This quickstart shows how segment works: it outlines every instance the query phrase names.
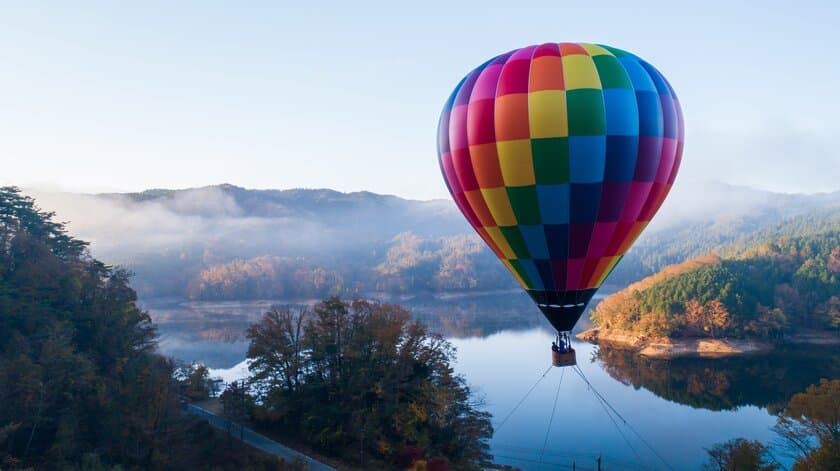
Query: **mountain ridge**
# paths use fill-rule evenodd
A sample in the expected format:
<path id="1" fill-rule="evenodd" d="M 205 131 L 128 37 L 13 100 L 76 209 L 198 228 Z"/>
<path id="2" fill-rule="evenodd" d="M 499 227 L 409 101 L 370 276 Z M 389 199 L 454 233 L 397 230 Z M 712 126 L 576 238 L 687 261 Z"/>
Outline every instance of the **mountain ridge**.
<path id="1" fill-rule="evenodd" d="M 450 199 L 416 200 L 364 191 L 346 193 L 330 189 L 250 189 L 227 184 L 175 190 L 152 189 L 141 192 L 88 194 L 48 193 L 37 195 L 40 206 L 57 213 L 73 234 L 92 242 L 91 251 L 107 263 L 126 266 L 136 273 L 135 284 L 142 296 L 200 296 L 194 289 L 204 278 L 226 282 L 219 273 L 236 273 L 242 284 L 259 283 L 261 296 L 295 295 L 302 281 L 310 277 L 343 280 L 315 295 L 335 294 L 348 288 L 354 292 L 389 291 L 393 292 L 516 288 L 515 282 L 477 236 Z M 724 184 L 694 186 L 679 185 L 648 228 L 606 281 L 610 284 L 625 285 L 654 273 L 664 266 L 721 249 L 745 236 L 800 216 L 840 207 L 840 191 L 813 195 L 775 193 Z M 274 275 L 286 281 L 286 288 L 271 284 Z M 213 292 L 247 293 L 238 288 Z"/>

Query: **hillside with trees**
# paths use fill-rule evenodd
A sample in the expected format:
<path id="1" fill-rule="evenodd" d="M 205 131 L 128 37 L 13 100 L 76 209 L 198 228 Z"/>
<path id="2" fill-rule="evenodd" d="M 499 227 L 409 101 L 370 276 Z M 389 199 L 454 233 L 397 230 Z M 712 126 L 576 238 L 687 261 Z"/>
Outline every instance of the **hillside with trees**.
<path id="1" fill-rule="evenodd" d="M 831 332 L 840 336 L 840 226 L 833 224 L 824 231 L 803 231 L 801 226 L 786 227 L 786 233 L 804 233 L 808 235 L 780 236 L 755 244 L 730 247 L 726 258 L 711 255 L 670 267 L 609 297 L 599 304 L 591 315 L 596 327 L 614 331 L 625 331 L 654 338 L 663 337 L 757 338 L 781 340 L 787 335 L 806 330 Z"/>
<path id="2" fill-rule="evenodd" d="M 371 266 L 360 260 L 319 264 L 310 258 L 300 257 L 261 256 L 245 260 L 239 259 L 205 268 L 189 281 L 186 294 L 189 299 L 204 300 L 306 298 L 338 295 L 361 296 L 371 291 L 397 293 L 508 289 L 512 287 L 511 277 L 499 269 L 499 262 L 485 250 L 479 238 L 465 235 L 437 238 L 424 238 L 410 232 L 397 234 L 387 245 L 381 263 Z"/>
<path id="3" fill-rule="evenodd" d="M 734 193 L 730 188 L 715 188 L 710 190 L 723 190 L 726 199 L 719 202 L 719 206 L 709 206 L 706 210 L 714 209 L 713 214 L 702 212 L 695 216 L 690 213 L 680 221 L 662 221 L 657 216 L 609 277 L 613 284 L 626 285 L 658 272 L 667 266 L 712 253 L 730 257 L 773 238 L 802 236 L 822 233 L 840 227 L 840 193 L 808 196 L 804 195 L 778 195 L 768 194 L 759 200 L 737 210 L 744 203 L 739 201 L 743 198 L 756 197 L 754 189 Z"/>
<path id="4" fill-rule="evenodd" d="M 184 415 L 178 400 L 183 385 L 173 379 L 174 364 L 156 353 L 155 331 L 146 312 L 138 308 L 125 271 L 107 266 L 89 256 L 85 243 L 68 235 L 64 226 L 53 221 L 51 214 L 39 210 L 31 199 L 21 195 L 16 188 L 0 187 L 0 469 L 112 470 L 139 469 L 286 469 L 274 458 L 226 441 L 205 423 Z"/>
<path id="5" fill-rule="evenodd" d="M 235 300 L 315 298 L 337 295 L 357 298 L 377 291 L 393 294 L 517 289 L 518 285 L 466 222 L 450 200 L 417 201 L 366 192 L 342 193 L 326 189 L 253 190 L 227 185 L 181 190 L 151 190 L 138 193 L 89 195 L 44 193 L 40 201 L 69 222 L 71 232 L 92 242 L 91 249 L 101 260 L 124 266 L 136 274 L 131 282 L 142 298 L 173 297 L 201 300 Z M 665 206 L 608 278 L 606 284 L 623 286 L 655 273 L 670 264 L 714 252 L 726 257 L 733 247 L 752 246 L 788 227 L 803 226 L 796 233 L 838 223 L 840 193 L 817 195 L 786 195 L 716 184 L 695 188 L 680 184 Z M 702 205 L 696 202 L 696 193 L 702 194 Z"/>

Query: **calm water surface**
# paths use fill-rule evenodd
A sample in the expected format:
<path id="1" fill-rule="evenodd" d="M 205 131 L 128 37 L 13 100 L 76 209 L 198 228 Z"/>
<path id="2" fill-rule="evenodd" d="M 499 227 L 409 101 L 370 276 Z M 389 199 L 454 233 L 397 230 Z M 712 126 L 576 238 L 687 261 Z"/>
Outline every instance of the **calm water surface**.
<path id="1" fill-rule="evenodd" d="M 497 461 L 527 470 L 548 469 L 594 469 L 596 457 L 600 455 L 603 469 L 668 469 L 655 452 L 674 469 L 699 469 L 707 456 L 704 449 L 737 436 L 770 443 L 775 437 L 771 430 L 775 420 L 774 414 L 790 396 L 823 377 L 840 379 L 840 353 L 835 349 L 799 348 L 767 355 L 712 360 L 684 359 L 668 361 L 643 359 L 624 351 L 604 350 L 583 342 L 574 342 L 580 370 L 594 388 L 590 388 L 572 368 L 549 368 L 552 333 L 543 327 L 543 320 L 526 296 L 518 293 L 490 293 L 480 296 L 410 297 L 393 300 L 411 308 L 415 315 L 445 334 L 458 350 L 456 370 L 465 376 L 493 415 L 496 432 L 490 447 Z M 272 302 L 185 303 L 172 300 L 155 300 L 144 304 L 160 327 L 162 352 L 181 360 L 204 362 L 227 381 L 239 378 L 248 373 L 243 361 L 247 345 L 241 334 L 249 323 L 256 321 Z M 630 425 L 609 416 L 591 389 L 597 390 Z M 505 423 L 501 423 L 535 384 L 533 391 Z"/>

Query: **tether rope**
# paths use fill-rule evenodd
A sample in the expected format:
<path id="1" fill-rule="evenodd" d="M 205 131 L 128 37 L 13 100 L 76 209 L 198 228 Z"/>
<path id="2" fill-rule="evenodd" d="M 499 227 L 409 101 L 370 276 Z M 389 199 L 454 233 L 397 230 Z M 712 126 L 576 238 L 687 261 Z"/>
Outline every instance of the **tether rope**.
<path id="1" fill-rule="evenodd" d="M 609 408 L 624 425 L 628 427 L 633 434 L 664 464 L 666 468 L 672 470 L 674 469 L 639 433 L 597 390 L 588 380 L 579 366 L 575 365 L 574 369 L 602 404 Z M 631 448 L 638 458 L 638 455 L 631 445 Z M 611 415 L 607 412 L 613 422 L 615 422 Z M 623 432 L 621 437 L 624 437 Z"/>
<path id="2" fill-rule="evenodd" d="M 644 461 L 621 429 L 620 426 L 608 408 L 597 394 L 595 394 L 596 401 L 597 401 L 613 424 L 616 430 L 622 438 L 626 444 L 631 450 L 635 456 L 639 465 L 644 466 Z M 587 387 L 594 392 L 594 389 L 589 386 Z"/>
<path id="3" fill-rule="evenodd" d="M 551 370 L 554 366 L 549 366 L 548 368 L 534 384 L 514 407 L 505 417 L 495 428 L 494 433 L 497 433 L 525 401 L 538 385 L 547 375 Z"/>
<path id="4" fill-rule="evenodd" d="M 561 385 L 564 377 L 565 369 L 561 370 L 561 377 L 558 383 L 557 389 L 555 395 L 553 406 L 546 432 L 543 445 L 541 451 L 539 459 L 540 468 L 542 465 L 543 458 L 550 433 L 551 428 L 555 414 Z"/>

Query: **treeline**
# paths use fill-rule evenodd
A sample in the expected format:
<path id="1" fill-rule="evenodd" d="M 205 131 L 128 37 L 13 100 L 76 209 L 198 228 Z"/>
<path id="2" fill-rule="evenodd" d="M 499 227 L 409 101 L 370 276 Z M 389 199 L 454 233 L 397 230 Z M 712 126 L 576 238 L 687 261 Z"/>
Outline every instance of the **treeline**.
<path id="1" fill-rule="evenodd" d="M 332 297 L 315 305 L 313 309 L 278 307 L 267 312 L 261 321 L 248 329 L 250 370 L 249 394 L 243 388 L 227 390 L 222 397 L 223 403 L 241 404 L 228 409 L 241 412 L 245 403 L 249 418 L 266 433 L 283 437 L 285 441 L 297 442 L 365 469 L 392 469 L 479 470 L 490 461 L 488 442 L 493 432 L 488 413 L 484 412 L 461 376 L 455 374 L 451 365 L 454 355 L 453 347 L 439 335 L 429 333 L 424 325 L 412 320 L 408 312 L 399 306 L 358 301 L 347 302 Z"/>
<path id="2" fill-rule="evenodd" d="M 202 300 L 259 299 L 274 299 L 288 297 L 302 297 L 323 296 L 342 293 L 353 288 L 345 285 L 344 276 L 336 270 L 315 266 L 306 258 L 290 258 L 274 256 L 261 256 L 246 260 L 235 260 L 230 262 L 212 266 L 201 271 L 188 283 L 186 295 L 190 299 Z"/>
<path id="3" fill-rule="evenodd" d="M 156 353 L 155 331 L 146 313 L 139 309 L 126 272 L 105 265 L 87 255 L 86 244 L 67 235 L 63 225 L 52 221 L 51 214 L 40 211 L 31 199 L 22 196 L 16 188 L 4 187 L 0 189 L 0 469 L 118 470 L 131 469 L 281 469 L 277 460 L 226 442 L 206 424 L 182 414 L 178 398 L 182 385 L 173 379 L 174 365 Z"/>
<path id="4" fill-rule="evenodd" d="M 771 239 L 809 236 L 823 233 L 840 228 L 840 205 L 835 203 L 832 207 L 814 209 L 806 206 L 783 209 L 772 206 L 764 207 L 736 217 L 728 216 L 671 226 L 666 229 L 649 228 L 625 256 L 608 279 L 611 284 L 626 285 L 658 272 L 667 266 L 681 263 L 686 260 L 714 253 L 729 258 L 734 257 Z"/>
<path id="5" fill-rule="evenodd" d="M 514 287 L 515 282 L 477 236 L 464 235 L 436 238 L 421 237 L 409 231 L 398 235 L 378 252 L 374 251 L 338 260 L 327 260 L 323 258 L 261 256 L 212 265 L 199 271 L 188 283 L 186 291 L 187 298 L 201 300 L 249 299 L 276 299 L 290 297 L 324 297 L 336 295 L 357 296 L 376 291 L 393 293 L 504 289 Z"/>
<path id="6" fill-rule="evenodd" d="M 719 259 L 713 257 L 671 268 L 669 272 L 625 289 L 601 302 L 591 316 L 595 324 L 603 328 L 630 331 L 655 337 L 746 337 L 777 338 L 783 334 L 801 329 L 840 330 L 840 231 L 835 229 L 816 235 L 776 239 L 745 250 L 735 258 Z"/>

